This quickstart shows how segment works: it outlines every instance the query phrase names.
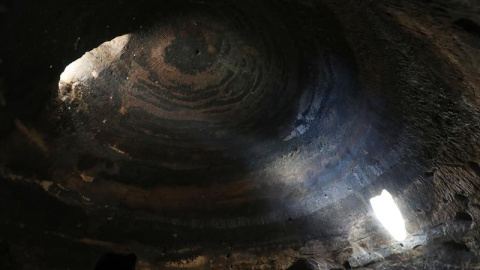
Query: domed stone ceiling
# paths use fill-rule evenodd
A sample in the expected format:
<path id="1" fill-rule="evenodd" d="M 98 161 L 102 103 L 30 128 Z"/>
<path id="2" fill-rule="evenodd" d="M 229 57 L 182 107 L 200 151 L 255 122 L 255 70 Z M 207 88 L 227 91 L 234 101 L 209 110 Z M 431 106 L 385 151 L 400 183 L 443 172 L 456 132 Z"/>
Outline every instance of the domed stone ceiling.
<path id="1" fill-rule="evenodd" d="M 377 153 L 354 144 L 364 144 L 366 137 L 374 135 L 365 126 L 370 119 L 361 119 L 366 110 L 360 101 L 362 94 L 354 71 L 355 65 L 346 44 L 330 14 L 304 7 L 302 17 L 287 15 L 286 5 L 268 7 L 275 11 L 266 17 L 263 13 L 246 15 L 252 7 L 221 4 L 221 10 L 211 3 L 199 5 L 173 7 L 170 13 L 147 32 L 140 30 L 136 33 L 123 35 L 103 44 L 68 66 L 62 74 L 59 85 L 59 98 L 65 110 L 60 119 L 74 131 L 60 139 L 67 156 L 77 152 L 77 159 L 64 170 L 75 170 L 85 182 L 94 182 L 83 187 L 96 194 L 98 185 L 110 180 L 112 185 L 123 184 L 142 193 L 140 197 L 127 195 L 124 203 L 152 210 L 172 211 L 171 216 L 189 216 L 177 222 L 190 226 L 205 227 L 234 228 L 243 223 L 258 225 L 301 217 L 352 193 L 355 186 L 365 185 L 370 179 L 357 180 L 361 168 L 352 160 Z M 306 15 L 325 19 L 304 25 L 300 28 L 286 23 L 300 21 Z M 347 130 L 356 130 L 358 137 L 353 139 Z M 205 213 L 215 213 L 215 221 L 205 217 Z M 120 199 L 126 195 L 113 192 L 110 196 Z M 177 8 L 184 12 L 177 16 Z M 279 18 L 284 12 L 287 17 Z"/>
<path id="2" fill-rule="evenodd" d="M 0 79 L 0 201 L 0 266 L 7 269 L 442 269 L 447 268 L 476 269 L 480 253 L 476 220 L 480 216 L 479 101 L 480 28 L 475 15 L 480 9 L 476 2 L 431 1 L 427 3 L 408 1 L 238 1 L 121 1 L 115 5 L 100 1 L 23 1 L 0 4 L 2 27 Z M 396 242 L 376 218 L 369 201 L 385 189 L 391 193 L 405 220 L 407 239 Z"/>

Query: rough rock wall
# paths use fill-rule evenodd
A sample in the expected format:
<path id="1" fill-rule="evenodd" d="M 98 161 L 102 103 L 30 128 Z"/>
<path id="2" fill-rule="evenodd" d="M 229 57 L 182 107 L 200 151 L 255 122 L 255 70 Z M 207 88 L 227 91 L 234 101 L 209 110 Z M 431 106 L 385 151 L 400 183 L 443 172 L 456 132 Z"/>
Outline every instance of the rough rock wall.
<path id="1" fill-rule="evenodd" d="M 136 261 L 136 269 L 469 269 L 477 269 L 480 246 L 478 229 L 480 164 L 479 152 L 480 8 L 476 1 L 302 1 L 121 1 L 113 5 L 99 1 L 8 1 L 0 5 L 1 35 L 0 50 L 0 266 L 5 269 L 102 269 L 113 262 L 127 268 Z M 385 187 L 394 195 L 406 221 L 409 237 L 402 243 L 394 242 L 375 218 L 367 200 Z M 60 78 L 68 65 L 78 59 L 87 63 Z M 115 43 L 126 34 L 130 39 Z"/>

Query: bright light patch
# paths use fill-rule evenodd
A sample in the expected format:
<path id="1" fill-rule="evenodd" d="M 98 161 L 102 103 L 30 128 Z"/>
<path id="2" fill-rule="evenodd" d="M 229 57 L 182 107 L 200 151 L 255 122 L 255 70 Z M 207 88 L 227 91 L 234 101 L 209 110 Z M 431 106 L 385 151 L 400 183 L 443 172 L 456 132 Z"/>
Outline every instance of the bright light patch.
<path id="1" fill-rule="evenodd" d="M 88 80 L 95 79 L 100 75 L 102 71 L 110 67 L 112 63 L 120 59 L 121 56 L 124 49 L 130 40 L 132 35 L 130 34 L 125 34 L 102 44 L 98 47 L 86 53 L 80 58 L 68 65 L 60 77 L 59 86 L 59 96 L 62 101 L 70 100 L 71 101 L 81 95 L 77 91 L 76 87 L 88 84 Z"/>
<path id="2" fill-rule="evenodd" d="M 393 237 L 398 241 L 403 241 L 407 235 L 403 218 L 401 213 L 399 209 L 395 203 L 392 196 L 387 190 L 383 190 L 380 196 L 374 197 L 369 200 L 376 215 L 376 216 L 382 224 Z"/>

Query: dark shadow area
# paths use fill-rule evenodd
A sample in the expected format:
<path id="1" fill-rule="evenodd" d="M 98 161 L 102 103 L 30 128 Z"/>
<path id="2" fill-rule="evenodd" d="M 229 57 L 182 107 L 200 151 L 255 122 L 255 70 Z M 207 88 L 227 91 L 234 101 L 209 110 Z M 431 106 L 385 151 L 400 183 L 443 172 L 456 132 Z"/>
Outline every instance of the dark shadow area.
<path id="1" fill-rule="evenodd" d="M 257 0 L 142 0 L 102 1 L 10 0 L 0 5 L 0 235 L 8 240 L 7 248 L 0 247 L 0 268 L 8 269 L 12 262 L 43 270 L 82 270 L 88 268 L 134 270 L 137 256 L 108 253 L 96 261 L 104 246 L 126 246 L 154 269 L 176 262 L 214 269 L 243 264 L 246 269 L 259 262 L 271 265 L 287 256 L 296 258 L 325 252 L 337 264 L 349 269 L 353 242 L 366 242 L 361 250 L 390 244 L 379 236 L 380 225 L 372 218 L 369 199 L 387 188 L 398 202 L 412 233 L 454 219 L 471 222 L 478 219 L 475 211 L 464 212 L 477 199 L 480 170 L 476 151 L 480 128 L 474 105 L 463 106 L 476 85 L 465 76 L 476 71 L 462 70 L 472 60 L 457 58 L 463 51 L 450 52 L 451 46 L 437 43 L 461 35 L 462 31 L 479 35 L 478 24 L 471 19 L 448 20 L 444 36 L 421 16 L 415 21 L 415 1 Z M 84 55 L 94 55 L 78 70 L 89 71 L 59 90 L 59 77 L 67 66 Z M 132 36 L 119 51 L 91 51 L 127 33 Z M 454 255 L 469 260 L 476 251 L 448 244 L 439 247 L 460 252 L 444 259 L 458 263 Z M 308 260 L 298 259 L 288 269 L 315 269 Z M 452 14 L 443 4 L 435 13 Z"/>
<path id="2" fill-rule="evenodd" d="M 135 254 L 129 254 L 127 255 L 111 253 L 106 253 L 108 254 L 103 255 L 98 261 L 94 269 L 95 270 L 135 270 L 135 267 L 137 258 Z"/>
<path id="3" fill-rule="evenodd" d="M 15 270 L 20 269 L 17 264 L 14 257 L 13 256 L 10 251 L 10 249 L 8 243 L 4 240 L 0 240 L 0 269 L 11 270 Z"/>
<path id="4" fill-rule="evenodd" d="M 454 22 L 454 24 L 460 27 L 467 32 L 476 36 L 480 37 L 480 27 L 477 23 L 470 19 L 466 18 L 460 18 Z"/>
<path id="5" fill-rule="evenodd" d="M 312 265 L 313 264 L 307 261 L 309 260 L 301 259 L 296 261 L 291 265 L 291 266 L 286 269 L 289 270 L 316 270 L 316 268 Z"/>
<path id="6" fill-rule="evenodd" d="M 472 221 L 473 219 L 471 215 L 465 212 L 457 212 L 455 216 L 456 221 L 457 220 L 468 221 Z"/>

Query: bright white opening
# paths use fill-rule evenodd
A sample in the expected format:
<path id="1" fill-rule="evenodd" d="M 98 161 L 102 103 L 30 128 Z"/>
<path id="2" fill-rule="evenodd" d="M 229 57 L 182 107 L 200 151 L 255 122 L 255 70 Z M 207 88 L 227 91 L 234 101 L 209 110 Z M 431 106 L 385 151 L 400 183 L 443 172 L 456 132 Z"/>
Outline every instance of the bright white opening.
<path id="1" fill-rule="evenodd" d="M 404 241 L 407 235 L 404 220 L 401 213 L 399 209 L 395 203 L 392 196 L 387 190 L 383 190 L 380 196 L 377 196 L 370 199 L 371 205 L 377 217 L 381 223 L 387 230 L 392 236 L 392 237 L 398 241 Z"/>
<path id="2" fill-rule="evenodd" d="M 98 47 L 86 53 L 80 58 L 68 65 L 64 71 L 60 76 L 59 87 L 59 96 L 62 101 L 73 100 L 82 94 L 78 93 L 76 88 L 80 85 L 86 85 L 90 79 L 96 79 L 102 71 L 110 67 L 112 63 L 120 59 L 121 56 L 124 49 L 130 40 L 132 36 L 131 34 L 125 34 L 102 44 Z"/>

